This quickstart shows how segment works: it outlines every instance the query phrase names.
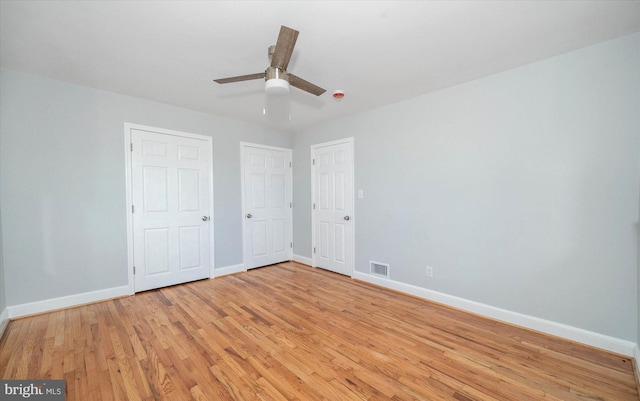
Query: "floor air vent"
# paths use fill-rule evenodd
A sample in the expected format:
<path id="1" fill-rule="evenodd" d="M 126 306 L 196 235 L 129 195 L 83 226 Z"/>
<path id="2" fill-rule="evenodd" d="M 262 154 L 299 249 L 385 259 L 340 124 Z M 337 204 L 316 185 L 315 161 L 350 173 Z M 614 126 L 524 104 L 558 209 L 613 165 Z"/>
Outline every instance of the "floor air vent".
<path id="1" fill-rule="evenodd" d="M 378 262 L 370 261 L 370 272 L 371 274 L 376 276 L 388 278 L 389 276 L 389 264 L 386 264 Z"/>

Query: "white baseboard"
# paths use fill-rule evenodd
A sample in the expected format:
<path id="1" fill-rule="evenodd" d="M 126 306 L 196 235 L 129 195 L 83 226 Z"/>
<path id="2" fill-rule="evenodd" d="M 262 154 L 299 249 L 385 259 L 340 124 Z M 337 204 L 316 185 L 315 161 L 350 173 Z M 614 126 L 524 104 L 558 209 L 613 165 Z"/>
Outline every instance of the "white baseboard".
<path id="1" fill-rule="evenodd" d="M 120 297 L 130 295 L 130 289 L 127 284 L 126 286 L 117 287 L 56 298 L 17 305 L 8 307 L 8 317 L 13 318 L 48 312 L 60 309 L 78 306 L 86 304 Z"/>
<path id="2" fill-rule="evenodd" d="M 236 264 L 238 265 L 233 265 L 219 268 L 215 268 L 215 277 L 220 277 L 226 275 L 238 273 L 247 271 L 246 270 L 243 264 Z"/>
<path id="3" fill-rule="evenodd" d="M 292 260 L 309 266 L 312 266 L 312 260 L 313 259 L 298 255 L 293 254 L 295 255 L 292 256 Z"/>
<path id="4" fill-rule="evenodd" d="M 1 339 L 7 326 L 9 321 L 9 315 L 8 308 L 5 308 L 0 314 L 0 337 Z"/>
<path id="5" fill-rule="evenodd" d="M 639 357 L 640 351 L 637 344 L 632 342 L 551 321 L 530 316 L 442 293 L 424 288 L 387 279 L 375 277 L 366 273 L 354 271 L 353 278 L 416 296 L 425 299 L 453 307 L 501 321 L 541 332 L 627 356 L 631 357 L 635 355 L 636 361 L 640 361 Z"/>

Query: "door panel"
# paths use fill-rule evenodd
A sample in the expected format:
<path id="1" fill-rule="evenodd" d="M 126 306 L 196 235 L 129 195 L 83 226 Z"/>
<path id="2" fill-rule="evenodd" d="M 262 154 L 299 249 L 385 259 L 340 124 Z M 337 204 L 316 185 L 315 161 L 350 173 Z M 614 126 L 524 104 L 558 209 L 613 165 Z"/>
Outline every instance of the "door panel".
<path id="1" fill-rule="evenodd" d="M 271 185 L 272 203 L 272 207 L 276 209 L 283 209 L 285 206 L 285 198 L 286 194 L 285 187 L 285 178 L 284 174 L 271 174 Z"/>
<path id="2" fill-rule="evenodd" d="M 331 248 L 329 244 L 332 242 L 329 235 L 330 233 L 330 224 L 325 221 L 321 221 L 317 224 L 319 224 L 319 229 L 318 252 L 318 256 L 323 259 L 330 259 L 330 254 Z"/>
<path id="3" fill-rule="evenodd" d="M 346 234 L 347 228 L 345 224 L 336 223 L 338 224 L 334 224 L 334 261 L 341 263 L 346 263 L 346 251 L 345 246 Z"/>
<path id="4" fill-rule="evenodd" d="M 312 170 L 313 190 L 313 240 L 314 244 L 313 265 L 351 276 L 353 269 L 353 229 L 353 183 L 352 140 L 312 146 L 313 166 Z"/>
<path id="5" fill-rule="evenodd" d="M 286 219 L 273 219 L 271 223 L 272 227 L 272 248 L 274 253 L 282 253 L 286 251 Z"/>
<path id="6" fill-rule="evenodd" d="M 251 256 L 254 258 L 258 258 L 267 256 L 267 223 L 265 220 L 259 221 L 254 220 L 250 222 L 252 234 L 252 245 L 249 249 L 251 250 Z"/>
<path id="7" fill-rule="evenodd" d="M 200 198 L 200 174 L 199 170 L 191 169 L 178 169 L 178 190 L 179 208 L 180 212 L 191 212 L 200 210 L 199 202 Z"/>
<path id="8" fill-rule="evenodd" d="M 132 160 L 133 246 L 135 292 L 210 277 L 210 232 L 210 228 L 211 154 L 210 141 L 165 133 L 131 129 Z"/>
<path id="9" fill-rule="evenodd" d="M 201 230 L 199 226 L 189 226 L 185 227 L 180 227 L 179 232 L 180 270 L 184 270 L 188 269 L 197 268 L 201 265 L 200 254 L 201 256 L 201 239 L 200 234 Z"/>
<path id="10" fill-rule="evenodd" d="M 167 168 L 155 166 L 143 166 L 143 195 L 144 213 L 162 212 L 168 212 L 168 185 Z"/>
<path id="11" fill-rule="evenodd" d="M 250 204 L 252 209 L 264 209 L 266 206 L 266 201 L 265 197 L 266 193 L 266 179 L 265 174 L 261 173 L 252 173 L 250 177 L 251 183 L 250 182 L 251 202 Z"/>
<path id="12" fill-rule="evenodd" d="M 145 229 L 144 232 L 144 259 L 146 267 L 146 275 L 150 276 L 162 273 L 169 273 L 169 229 L 165 227 L 163 228 Z"/>
<path id="13" fill-rule="evenodd" d="M 245 267 L 249 269 L 285 261 L 291 260 L 292 250 L 291 234 L 292 230 L 292 222 L 291 201 L 292 193 L 291 164 L 291 151 L 287 149 L 280 149 L 248 144 L 242 144 L 243 172 L 243 213 L 245 222 L 244 227 Z"/>
<path id="14" fill-rule="evenodd" d="M 200 153 L 199 148 L 195 147 L 180 145 L 178 145 L 178 160 L 192 160 L 197 161 L 200 157 Z"/>

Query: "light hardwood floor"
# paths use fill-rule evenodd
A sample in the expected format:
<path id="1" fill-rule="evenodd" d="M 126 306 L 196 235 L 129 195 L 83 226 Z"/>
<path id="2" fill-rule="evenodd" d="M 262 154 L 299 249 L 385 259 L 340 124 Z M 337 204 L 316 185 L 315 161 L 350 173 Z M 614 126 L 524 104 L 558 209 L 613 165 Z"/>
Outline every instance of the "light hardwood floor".
<path id="1" fill-rule="evenodd" d="M 531 331 L 507 325 L 295 263 L 285 263 L 234 275 L 150 291 L 128 297 L 11 321 L 0 343 L 0 378 L 5 379 L 66 379 L 68 401 L 119 400 L 326 400 L 330 401 L 367 400 L 518 400 L 638 400 L 638 388 L 630 359 Z"/>

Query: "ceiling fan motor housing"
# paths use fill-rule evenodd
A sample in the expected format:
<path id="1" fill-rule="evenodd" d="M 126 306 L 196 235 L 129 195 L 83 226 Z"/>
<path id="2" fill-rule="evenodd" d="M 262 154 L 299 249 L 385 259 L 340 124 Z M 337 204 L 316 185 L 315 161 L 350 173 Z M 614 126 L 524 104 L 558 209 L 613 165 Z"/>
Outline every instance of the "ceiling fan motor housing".
<path id="1" fill-rule="evenodd" d="M 277 67 L 268 67 L 265 73 L 265 89 L 267 93 L 272 94 L 289 94 L 289 79 L 287 73 L 283 70 Z"/>

